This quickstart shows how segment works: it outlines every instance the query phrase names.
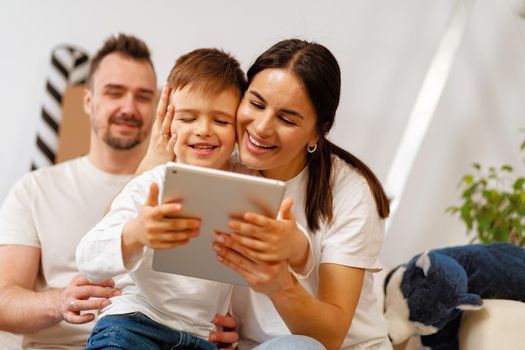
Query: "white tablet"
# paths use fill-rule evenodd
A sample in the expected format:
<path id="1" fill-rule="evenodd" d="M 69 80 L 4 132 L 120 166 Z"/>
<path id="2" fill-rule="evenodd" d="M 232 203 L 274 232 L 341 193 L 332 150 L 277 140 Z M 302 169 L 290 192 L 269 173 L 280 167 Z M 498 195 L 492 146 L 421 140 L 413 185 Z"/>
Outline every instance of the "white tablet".
<path id="1" fill-rule="evenodd" d="M 195 217 L 201 219 L 201 227 L 199 236 L 192 238 L 188 244 L 172 249 L 154 251 L 153 270 L 242 285 L 247 285 L 246 281 L 237 273 L 218 261 L 212 245 L 215 238 L 214 231 L 229 233 L 228 223 L 232 217 L 239 217 L 244 213 L 248 211 L 264 214 L 275 218 L 284 194 L 285 183 L 281 181 L 219 170 L 176 163 L 170 163 L 166 169 L 165 180 L 161 194 L 161 202 L 179 202 L 183 205 L 180 217 Z"/>

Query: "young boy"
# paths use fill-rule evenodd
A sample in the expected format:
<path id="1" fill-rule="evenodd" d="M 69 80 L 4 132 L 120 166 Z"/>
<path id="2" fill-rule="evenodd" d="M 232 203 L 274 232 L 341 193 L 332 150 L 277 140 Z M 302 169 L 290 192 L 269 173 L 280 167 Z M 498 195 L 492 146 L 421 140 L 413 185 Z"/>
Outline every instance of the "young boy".
<path id="1" fill-rule="evenodd" d="M 223 314 L 228 311 L 232 286 L 226 284 L 158 272 L 151 268 L 153 249 L 173 248 L 186 243 L 198 234 L 200 220 L 172 218 L 181 208 L 181 204 L 158 204 L 158 184 L 162 183 L 166 165 L 161 165 L 132 180 L 114 200 L 109 213 L 82 240 L 77 249 L 77 262 L 79 270 L 92 280 L 108 279 L 123 273 L 129 273 L 135 284 L 122 289 L 122 295 L 111 298 L 111 304 L 104 309 L 88 341 L 86 349 L 94 349 L 110 347 L 150 349 L 169 348 L 178 344 L 177 348 L 216 349 L 215 345 L 205 340 L 214 327 L 211 321 L 217 312 Z M 178 162 L 227 170 L 231 170 L 230 157 L 235 145 L 235 114 L 246 85 L 245 76 L 236 60 L 224 52 L 214 49 L 198 49 L 180 57 L 168 76 L 168 84 L 171 89 L 170 104 L 176 108 L 171 128 L 172 134 L 177 134 L 177 140 L 174 150 Z"/>

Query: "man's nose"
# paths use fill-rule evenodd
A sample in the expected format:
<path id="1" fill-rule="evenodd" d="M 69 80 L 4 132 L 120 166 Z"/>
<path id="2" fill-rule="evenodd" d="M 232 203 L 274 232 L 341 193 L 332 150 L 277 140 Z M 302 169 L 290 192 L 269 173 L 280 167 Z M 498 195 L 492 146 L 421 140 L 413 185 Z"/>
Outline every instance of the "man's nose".
<path id="1" fill-rule="evenodd" d="M 121 106 L 121 110 L 122 114 L 128 115 L 130 116 L 136 114 L 135 100 L 132 94 L 125 94 L 123 97 Z"/>

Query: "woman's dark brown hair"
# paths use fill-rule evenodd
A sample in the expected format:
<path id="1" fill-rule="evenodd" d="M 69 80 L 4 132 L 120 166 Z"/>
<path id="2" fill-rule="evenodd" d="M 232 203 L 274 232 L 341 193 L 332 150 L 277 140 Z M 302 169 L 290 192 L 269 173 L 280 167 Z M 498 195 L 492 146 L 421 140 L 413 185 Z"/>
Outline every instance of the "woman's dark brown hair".
<path id="1" fill-rule="evenodd" d="M 293 72 L 303 84 L 315 109 L 317 117 L 316 128 L 319 138 L 316 151 L 312 153 L 306 153 L 308 178 L 306 193 L 306 201 L 305 212 L 309 229 L 315 231 L 319 229 L 321 220 L 330 223 L 333 219 L 332 168 L 332 155 L 336 155 L 358 171 L 367 181 L 374 196 L 378 213 L 381 218 L 386 218 L 389 214 L 389 203 L 380 182 L 369 167 L 352 154 L 337 146 L 325 138 L 333 124 L 340 97 L 341 77 L 340 68 L 333 54 L 325 47 L 317 43 L 296 39 L 287 39 L 279 42 L 260 55 L 247 72 L 248 85 L 260 71 L 271 68 L 287 69 Z"/>

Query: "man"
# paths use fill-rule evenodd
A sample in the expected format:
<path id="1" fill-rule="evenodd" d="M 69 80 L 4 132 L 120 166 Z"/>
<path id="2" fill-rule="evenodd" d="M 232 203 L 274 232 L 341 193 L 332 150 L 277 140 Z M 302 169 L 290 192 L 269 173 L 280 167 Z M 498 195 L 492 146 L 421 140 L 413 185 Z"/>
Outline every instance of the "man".
<path id="1" fill-rule="evenodd" d="M 89 154 L 61 164 L 31 172 L 20 179 L 10 192 L 0 210 L 0 330 L 22 334 L 24 348 L 40 348 L 67 349 L 82 348 L 91 331 L 96 311 L 110 304 L 109 297 L 120 294 L 113 281 L 92 283 L 78 273 L 75 262 L 75 249 L 82 236 L 86 233 L 102 218 L 104 210 L 115 194 L 130 180 L 146 149 L 146 139 L 152 123 L 156 78 L 149 51 L 145 43 L 132 36 L 120 34 L 107 40 L 93 59 L 84 96 L 84 110 L 90 115 L 91 129 Z"/>

